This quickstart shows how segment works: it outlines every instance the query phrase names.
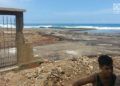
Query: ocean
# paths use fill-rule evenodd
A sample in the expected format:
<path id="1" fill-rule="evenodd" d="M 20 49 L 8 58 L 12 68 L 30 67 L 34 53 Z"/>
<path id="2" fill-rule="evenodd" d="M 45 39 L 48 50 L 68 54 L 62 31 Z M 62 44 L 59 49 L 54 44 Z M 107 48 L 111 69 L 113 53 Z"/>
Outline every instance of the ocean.
<path id="1" fill-rule="evenodd" d="M 77 29 L 77 32 L 81 31 L 79 32 L 97 33 L 101 33 L 99 34 L 103 33 L 110 34 L 120 34 L 120 24 L 42 24 L 36 23 L 38 24 L 24 24 L 24 28 L 28 28 L 27 29 L 31 28 L 36 29 L 36 28 L 39 29 L 41 28 L 46 29 L 74 29 L 72 30 Z M 93 29 L 95 30 L 90 30 L 80 31 L 80 29 L 84 29 L 82 28 Z M 4 27 L 11 27 L 11 25 L 4 25 Z M 2 23 L 1 25 L 0 23 L 0 27 L 3 27 Z M 16 26 L 12 25 L 13 28 Z"/>
<path id="2" fill-rule="evenodd" d="M 45 28 L 50 29 L 74 29 L 72 30 L 77 29 L 76 33 L 77 31 L 78 33 L 81 32 L 85 32 L 92 33 L 96 34 L 94 33 L 99 34 L 118 34 L 116 35 L 120 34 L 120 24 L 25 24 L 25 28 L 43 28 L 47 29 Z M 88 30 L 82 31 L 79 29 L 84 29 L 82 28 L 93 29 L 95 30 Z"/>
<path id="3" fill-rule="evenodd" d="M 34 28 L 50 28 L 61 29 L 74 28 L 90 28 L 103 29 L 120 29 L 120 24 L 25 24 L 24 26 L 27 28 L 33 27 Z"/>

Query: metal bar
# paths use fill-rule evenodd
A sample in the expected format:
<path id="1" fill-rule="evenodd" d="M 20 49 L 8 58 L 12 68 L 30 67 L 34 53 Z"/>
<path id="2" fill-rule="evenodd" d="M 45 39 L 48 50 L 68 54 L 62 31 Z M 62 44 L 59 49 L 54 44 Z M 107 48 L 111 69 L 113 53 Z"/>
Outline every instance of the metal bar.
<path id="1" fill-rule="evenodd" d="M 10 46 L 11 48 L 12 46 L 12 17 L 10 17 L 10 25 L 11 25 L 10 30 L 11 32 L 10 31 L 11 35 Z"/>
<path id="2" fill-rule="evenodd" d="M 6 18 L 6 22 L 7 26 L 6 31 L 6 40 L 7 48 L 7 52 L 8 56 L 7 54 L 8 57 L 8 61 L 9 59 L 9 25 L 8 27 L 9 23 L 9 19 L 7 15 Z"/>
<path id="3" fill-rule="evenodd" d="M 1 38 L 0 47 L 0 67 L 2 64 L 2 56 L 3 58 L 2 51 L 2 39 L 3 41 L 2 36 L 2 25 L 1 23 L 0 34 L 0 40 Z M 2 21 L 2 17 L 0 16 L 1 21 Z"/>
<path id="4" fill-rule="evenodd" d="M 16 18 L 14 17 L 13 25 L 15 26 L 14 30 L 15 32 L 14 37 L 14 41 L 15 41 L 14 45 L 16 48 L 16 35 L 17 37 L 16 33 L 17 35 L 16 24 Z"/>
<path id="5" fill-rule="evenodd" d="M 0 28 L 0 39 L 1 39 L 1 41 L 0 41 L 0 52 L 2 47 L 2 23 Z M 0 16 L 0 21 L 3 21 L 1 20 L 1 16 Z M 1 23 L 1 22 L 0 22 Z"/>
<path id="6" fill-rule="evenodd" d="M 14 45 L 16 53 L 15 52 L 16 62 L 17 65 L 18 61 L 17 51 L 16 38 L 17 34 L 16 36 L 17 32 L 16 34 L 17 30 L 15 29 L 17 29 L 16 22 L 16 17 L 14 17 L 14 20 L 13 25 L 15 26 L 14 31 L 15 32 L 14 35 Z"/>
<path id="7" fill-rule="evenodd" d="M 10 48 L 14 47 L 12 45 L 13 40 L 11 39 L 13 38 L 12 35 L 12 17 L 10 17 L 10 25 L 11 37 L 10 44 Z M 14 56 L 11 56 L 11 60 L 13 57 Z"/>
<path id="8" fill-rule="evenodd" d="M 3 15 L 3 43 L 4 55 L 5 58 L 5 42 L 4 33 L 4 29 L 5 21 L 5 17 Z"/>
<path id="9" fill-rule="evenodd" d="M 4 33 L 4 29 L 5 21 L 5 17 L 3 15 L 3 51 L 4 49 L 3 55 L 2 62 L 2 66 L 4 66 L 4 59 L 3 58 L 5 58 L 5 42 Z"/>
<path id="10" fill-rule="evenodd" d="M 10 22 L 11 28 L 10 26 L 11 35 L 10 46 L 12 49 L 12 17 L 10 17 Z"/>

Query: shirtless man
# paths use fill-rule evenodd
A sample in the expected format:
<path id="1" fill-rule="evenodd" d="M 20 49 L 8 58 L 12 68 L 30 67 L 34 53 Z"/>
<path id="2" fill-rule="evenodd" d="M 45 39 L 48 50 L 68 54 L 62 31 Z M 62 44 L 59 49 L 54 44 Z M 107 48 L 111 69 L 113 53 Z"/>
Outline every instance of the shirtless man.
<path id="1" fill-rule="evenodd" d="M 112 58 L 107 55 L 101 55 L 101 57 L 100 55 L 98 59 L 99 67 L 101 71 L 97 73 L 92 75 L 85 78 L 83 78 L 79 80 L 74 83 L 73 82 L 73 86 L 80 86 L 90 83 L 94 84 L 92 85 L 95 86 L 115 86 L 116 76 L 113 72 L 113 62 Z"/>

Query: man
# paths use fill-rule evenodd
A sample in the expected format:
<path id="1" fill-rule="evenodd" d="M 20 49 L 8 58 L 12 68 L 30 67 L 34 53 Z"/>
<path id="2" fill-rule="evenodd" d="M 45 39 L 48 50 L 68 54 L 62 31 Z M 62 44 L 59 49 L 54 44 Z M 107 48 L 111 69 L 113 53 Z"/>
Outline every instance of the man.
<path id="1" fill-rule="evenodd" d="M 80 86 L 90 83 L 94 84 L 92 85 L 95 86 L 115 86 L 116 76 L 113 72 L 113 62 L 112 58 L 107 55 L 101 55 L 100 57 L 99 55 L 98 61 L 100 70 L 102 70 L 100 72 L 92 75 L 85 78 L 83 78 L 77 81 L 72 85 L 74 86 Z"/>

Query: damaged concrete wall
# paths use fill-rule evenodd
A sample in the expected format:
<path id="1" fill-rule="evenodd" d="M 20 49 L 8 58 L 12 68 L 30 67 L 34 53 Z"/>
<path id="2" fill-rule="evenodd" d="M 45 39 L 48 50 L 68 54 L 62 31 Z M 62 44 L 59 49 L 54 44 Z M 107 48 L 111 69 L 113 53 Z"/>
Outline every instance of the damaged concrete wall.
<path id="1" fill-rule="evenodd" d="M 33 61 L 33 51 L 31 43 L 25 43 L 25 40 L 23 32 L 23 24 L 24 26 L 23 21 L 23 12 L 19 12 L 21 13 L 17 13 L 16 16 L 16 41 L 17 51 L 18 65 L 27 64 Z"/>

